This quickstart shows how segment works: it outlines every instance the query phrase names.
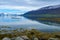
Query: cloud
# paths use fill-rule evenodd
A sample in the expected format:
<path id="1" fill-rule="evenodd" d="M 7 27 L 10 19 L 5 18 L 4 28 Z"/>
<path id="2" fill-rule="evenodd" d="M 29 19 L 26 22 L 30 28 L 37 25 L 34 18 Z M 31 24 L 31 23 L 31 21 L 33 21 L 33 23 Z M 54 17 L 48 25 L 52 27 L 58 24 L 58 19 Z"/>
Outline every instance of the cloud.
<path id="1" fill-rule="evenodd" d="M 0 8 L 0 13 L 14 13 L 23 14 L 34 9 L 34 10 L 38 8 L 32 7 L 28 7 L 22 6 L 18 6 L 6 5 L 1 5 Z"/>
<path id="2" fill-rule="evenodd" d="M 37 6 L 42 7 L 40 6 L 52 5 L 56 5 L 60 4 L 60 0 L 31 0 L 27 1 L 28 3 L 34 6 L 34 5 Z"/>
<path id="3" fill-rule="evenodd" d="M 60 1 L 59 3 L 60 0 L 2 0 L 0 2 L 1 5 L 8 5 L 21 6 L 29 6 L 33 7 L 31 6 L 36 7 L 37 6 L 38 8 L 39 4 L 41 6 L 45 5 L 43 6 L 47 5 L 51 5 L 55 3 L 56 4 L 60 4 Z"/>
<path id="4" fill-rule="evenodd" d="M 38 8 L 32 7 L 22 6 L 18 6 L 6 5 L 2 5 L 1 4 L 0 9 L 12 9 L 23 10 L 33 10 L 34 8 L 34 10 Z"/>
<path id="5" fill-rule="evenodd" d="M 12 9 L 23 10 L 27 11 L 31 10 L 35 9 L 34 10 L 42 7 L 52 5 L 56 5 L 60 4 L 60 0 L 0 0 L 0 9 Z"/>

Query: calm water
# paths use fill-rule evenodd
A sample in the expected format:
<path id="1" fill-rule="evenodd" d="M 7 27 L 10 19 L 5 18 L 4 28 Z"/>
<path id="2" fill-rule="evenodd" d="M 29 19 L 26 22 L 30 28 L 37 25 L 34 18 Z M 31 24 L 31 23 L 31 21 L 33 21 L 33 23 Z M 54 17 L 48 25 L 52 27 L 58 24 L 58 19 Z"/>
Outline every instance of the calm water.
<path id="1" fill-rule="evenodd" d="M 12 30 L 13 29 L 20 28 L 33 29 L 34 28 L 35 29 L 39 29 L 41 31 L 60 31 L 60 27 L 59 26 L 55 26 L 43 24 L 39 22 L 32 20 L 26 18 L 21 16 L 1 16 L 0 19 L 0 26 L 10 26 Z"/>

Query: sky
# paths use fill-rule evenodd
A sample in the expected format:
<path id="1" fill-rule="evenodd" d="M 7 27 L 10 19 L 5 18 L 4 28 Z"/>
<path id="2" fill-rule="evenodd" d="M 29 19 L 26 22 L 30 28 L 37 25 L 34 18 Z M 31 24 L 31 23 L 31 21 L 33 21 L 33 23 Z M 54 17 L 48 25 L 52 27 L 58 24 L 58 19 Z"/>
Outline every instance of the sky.
<path id="1" fill-rule="evenodd" d="M 47 6 L 56 5 L 60 5 L 60 0 L 0 0 L 0 12 L 9 13 L 21 13 L 19 14 L 27 12 L 28 11 L 34 10 Z"/>

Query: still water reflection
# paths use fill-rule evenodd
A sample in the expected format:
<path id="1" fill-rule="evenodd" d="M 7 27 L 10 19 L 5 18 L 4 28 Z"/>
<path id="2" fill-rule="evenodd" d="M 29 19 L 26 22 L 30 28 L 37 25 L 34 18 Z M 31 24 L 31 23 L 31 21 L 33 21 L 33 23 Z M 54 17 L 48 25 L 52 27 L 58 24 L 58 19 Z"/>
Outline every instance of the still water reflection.
<path id="1" fill-rule="evenodd" d="M 20 28 L 33 29 L 31 28 L 37 29 L 43 31 L 60 31 L 60 27 L 56 26 L 49 25 L 43 24 L 39 22 L 32 20 L 26 18 L 21 16 L 4 16 L 2 17 L 1 15 L 0 20 L 0 25 L 3 26 L 10 26 L 12 30 L 13 29 Z"/>

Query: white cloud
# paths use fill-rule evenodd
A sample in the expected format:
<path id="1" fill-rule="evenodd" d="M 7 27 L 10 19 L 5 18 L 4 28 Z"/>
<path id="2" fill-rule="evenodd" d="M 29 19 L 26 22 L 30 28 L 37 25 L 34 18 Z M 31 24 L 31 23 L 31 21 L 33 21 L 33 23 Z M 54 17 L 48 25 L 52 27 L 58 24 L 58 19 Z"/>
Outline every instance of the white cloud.
<path id="1" fill-rule="evenodd" d="M 51 5 L 55 5 L 60 4 L 60 1 L 58 0 L 50 0 L 52 1 L 44 0 L 0 0 L 0 9 L 14 9 L 23 10 L 27 10 L 27 11 L 40 8 L 46 6 Z M 53 3 L 53 1 L 54 1 L 54 2 Z"/>
<path id="2" fill-rule="evenodd" d="M 60 0 L 0 0 L 0 4 L 3 5 L 8 5 L 21 6 L 26 6 L 37 7 L 35 6 L 39 7 L 37 6 L 41 7 L 39 6 L 51 5 L 60 4 Z"/>
<path id="3" fill-rule="evenodd" d="M 2 5 L 1 4 L 0 9 L 13 9 L 24 10 L 29 10 L 38 9 L 36 7 L 32 7 L 22 6 L 16 6 L 6 5 Z"/>
<path id="4" fill-rule="evenodd" d="M 23 6 L 18 6 L 6 5 L 1 5 L 0 8 L 0 13 L 3 13 L 1 12 L 6 13 L 14 13 L 23 14 L 29 11 L 39 9 L 35 7 L 31 7 Z"/>

